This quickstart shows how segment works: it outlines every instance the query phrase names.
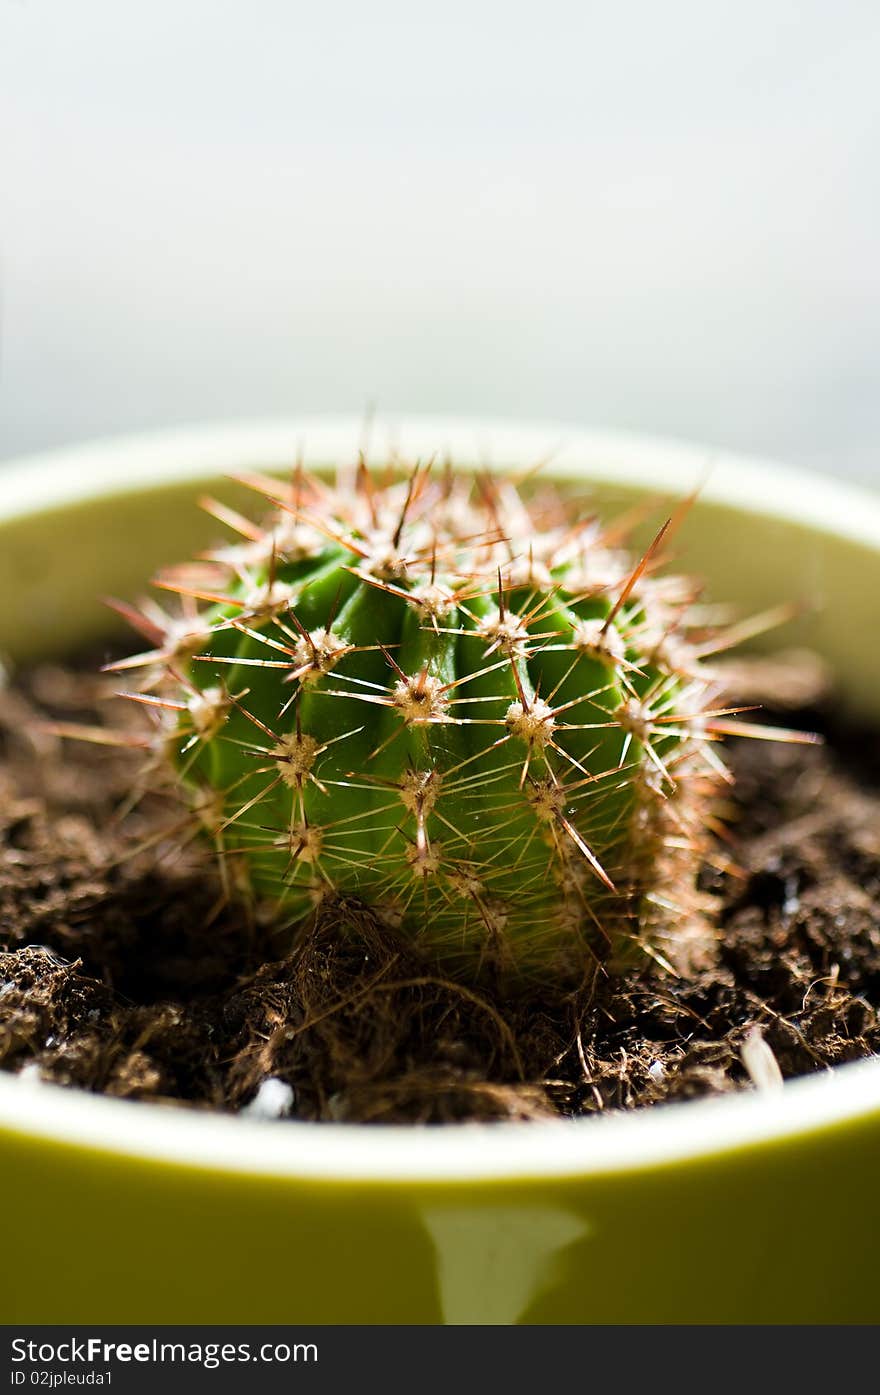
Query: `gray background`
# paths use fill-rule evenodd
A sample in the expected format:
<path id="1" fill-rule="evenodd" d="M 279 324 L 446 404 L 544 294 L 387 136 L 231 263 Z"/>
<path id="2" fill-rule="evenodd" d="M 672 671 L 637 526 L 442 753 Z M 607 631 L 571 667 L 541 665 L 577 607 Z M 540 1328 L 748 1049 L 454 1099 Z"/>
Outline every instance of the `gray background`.
<path id="1" fill-rule="evenodd" d="M 762 452 L 880 484 L 880 160 L 880 5 L 874 0 L 540 0 L 450 0 L 428 6 L 415 0 L 0 0 L 0 457 L 92 435 L 208 418 L 320 411 L 447 412 L 555 418 L 671 434 Z"/>

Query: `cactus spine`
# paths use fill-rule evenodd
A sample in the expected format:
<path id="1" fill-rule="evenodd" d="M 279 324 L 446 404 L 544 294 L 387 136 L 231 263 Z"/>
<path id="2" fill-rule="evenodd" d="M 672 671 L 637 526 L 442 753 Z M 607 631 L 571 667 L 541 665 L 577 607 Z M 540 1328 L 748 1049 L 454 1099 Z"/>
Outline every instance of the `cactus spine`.
<path id="1" fill-rule="evenodd" d="M 244 867 L 254 895 L 270 899 L 293 921 L 333 898 L 361 902 L 453 974 L 507 973 L 513 983 L 550 975 L 556 982 L 577 981 L 595 960 L 622 957 L 635 944 L 656 955 L 696 914 L 693 891 L 714 786 L 724 771 L 712 741 L 733 723 L 712 705 L 716 690 L 703 662 L 713 643 L 694 626 L 696 587 L 686 578 L 658 575 L 662 533 L 643 557 L 622 550 L 623 531 L 581 514 L 562 495 L 538 490 L 531 499 L 508 480 L 425 468 L 374 475 L 362 465 L 330 484 L 297 470 L 289 483 L 254 475 L 244 481 L 270 499 L 274 511 L 260 526 L 212 500 L 206 507 L 238 534 L 235 542 L 158 579 L 183 599 L 174 620 L 156 605 L 129 614 L 153 647 L 116 667 L 146 670 L 138 697 L 162 719 L 161 741 L 215 840 L 224 868 Z"/>

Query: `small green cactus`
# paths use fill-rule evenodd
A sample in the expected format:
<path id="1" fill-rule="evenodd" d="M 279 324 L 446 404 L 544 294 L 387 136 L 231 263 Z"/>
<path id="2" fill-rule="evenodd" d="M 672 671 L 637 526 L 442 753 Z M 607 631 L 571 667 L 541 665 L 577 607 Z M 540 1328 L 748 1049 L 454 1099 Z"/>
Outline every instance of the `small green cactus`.
<path id="1" fill-rule="evenodd" d="M 700 913 L 694 889 L 716 784 L 725 772 L 712 743 L 735 723 L 713 704 L 718 689 L 703 663 L 714 641 L 695 626 L 697 589 L 688 578 L 657 575 L 663 532 L 642 557 L 623 550 L 626 528 L 604 525 L 546 488 L 528 495 L 502 478 L 427 468 L 372 474 L 363 465 L 331 484 L 297 470 L 290 484 L 254 475 L 244 480 L 271 500 L 274 512 L 262 526 L 211 500 L 206 507 L 239 535 L 235 543 L 158 579 L 184 599 L 173 620 L 155 604 L 127 614 L 150 639 L 153 649 L 116 667 L 147 670 L 139 698 L 163 717 L 162 743 L 215 842 L 225 871 L 244 871 L 252 891 L 295 921 L 334 897 L 363 904 L 451 974 L 576 983 L 597 960 L 621 959 L 636 945 L 660 959 Z"/>

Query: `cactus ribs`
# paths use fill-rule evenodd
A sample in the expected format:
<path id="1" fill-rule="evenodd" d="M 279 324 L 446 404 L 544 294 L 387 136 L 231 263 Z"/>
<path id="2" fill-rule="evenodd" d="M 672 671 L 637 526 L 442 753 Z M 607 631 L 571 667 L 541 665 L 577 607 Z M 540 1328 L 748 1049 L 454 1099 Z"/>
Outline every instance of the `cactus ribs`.
<path id="1" fill-rule="evenodd" d="M 602 522 L 588 506 L 551 488 L 522 489 L 501 476 L 392 465 L 377 476 L 361 463 L 331 483 L 296 469 L 290 482 L 250 475 L 242 480 L 273 505 L 261 524 L 211 499 L 205 507 L 236 534 L 234 542 L 159 576 L 158 587 L 177 596 L 171 614 L 153 601 L 117 607 L 146 638 L 150 648 L 115 665 L 134 685 L 128 695 L 155 718 L 150 779 L 165 780 L 172 769 L 215 850 L 228 893 L 271 900 L 280 919 L 295 923 L 335 905 L 358 904 L 449 976 L 530 992 L 548 982 L 576 985 L 606 967 L 648 956 L 672 966 L 691 951 L 707 928 L 695 877 L 705 859 L 720 856 L 712 835 L 717 787 L 730 778 L 716 742 L 744 726 L 720 697 L 711 657 L 748 633 L 780 620 L 779 610 L 739 628 L 715 628 L 692 579 L 662 571 L 663 557 L 687 506 L 664 524 L 644 553 L 625 547 L 633 518 Z M 784 736 L 750 724 L 752 736 Z"/>

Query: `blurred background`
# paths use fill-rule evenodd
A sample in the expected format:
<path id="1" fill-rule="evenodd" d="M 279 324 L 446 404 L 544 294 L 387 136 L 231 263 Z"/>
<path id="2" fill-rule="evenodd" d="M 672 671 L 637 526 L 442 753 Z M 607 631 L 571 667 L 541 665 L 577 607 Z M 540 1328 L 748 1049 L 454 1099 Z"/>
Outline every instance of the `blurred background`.
<path id="1" fill-rule="evenodd" d="M 0 0 L 0 457 L 93 436 L 211 418 L 306 412 L 444 412 L 554 419 L 667 434 L 781 457 L 880 484 L 880 7 L 875 0 L 541 0 L 448 0 L 434 7 L 408 0 L 149 0 Z"/>

